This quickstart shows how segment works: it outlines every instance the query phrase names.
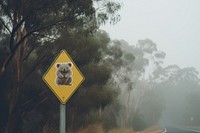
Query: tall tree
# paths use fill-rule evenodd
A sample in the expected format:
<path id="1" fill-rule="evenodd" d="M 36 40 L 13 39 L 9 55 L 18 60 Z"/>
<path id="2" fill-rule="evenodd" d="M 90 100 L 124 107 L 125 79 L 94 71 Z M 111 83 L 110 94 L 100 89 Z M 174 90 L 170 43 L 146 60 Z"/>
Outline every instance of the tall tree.
<path id="1" fill-rule="evenodd" d="M 157 50 L 157 46 L 156 45 L 153 41 L 149 39 L 144 39 L 146 40 L 139 40 L 136 46 L 132 45 L 130 45 L 126 42 L 123 40 L 117 41 L 116 39 L 113 43 L 117 46 L 118 44 L 122 54 L 121 58 L 121 62 L 119 66 L 115 65 L 116 69 L 116 73 L 113 73 L 113 78 L 120 89 L 121 93 L 119 96 L 119 98 L 123 107 L 120 111 L 122 113 L 121 114 L 118 119 L 119 120 L 122 127 L 126 126 L 130 126 L 135 125 L 133 127 L 141 130 L 141 128 L 136 126 L 141 126 L 142 128 L 146 127 L 141 125 L 144 124 L 144 121 L 146 119 L 141 117 L 143 107 L 142 106 L 144 101 L 148 95 L 149 94 L 154 94 L 150 92 L 155 90 L 158 83 L 154 81 L 156 80 L 153 76 L 153 72 L 155 71 L 162 66 L 163 60 L 165 57 L 165 53 Z M 160 110 L 158 116 L 154 115 L 155 121 L 159 119 L 160 114 L 161 114 L 162 110 L 162 106 L 163 102 L 157 104 L 159 104 L 157 109 Z M 159 95 L 157 98 L 160 99 Z M 156 107 L 158 105 L 156 104 L 155 104 Z M 151 99 L 152 101 L 155 99 Z M 149 117 L 148 115 L 145 116 Z"/>
<path id="2" fill-rule="evenodd" d="M 54 36 L 53 38 L 59 34 L 58 28 L 68 27 L 66 28 L 75 28 L 77 29 L 82 28 L 87 31 L 92 32 L 98 28 L 101 23 L 105 22 L 111 18 L 110 22 L 117 22 L 119 17 L 119 16 L 115 15 L 116 11 L 120 9 L 120 4 L 110 1 L 100 0 L 102 1 L 82 0 L 73 1 L 71 0 L 64 0 L 54 1 L 50 0 L 46 1 L 35 0 L 34 2 L 29 0 L 21 0 L 17 1 L 9 0 L 1 0 L 0 3 L 1 17 L 0 15 L 1 27 L 1 33 L 9 36 L 9 41 L 6 43 L 10 50 L 10 54 L 5 60 L 2 67 L 1 66 L 1 71 L 4 71 L 16 52 L 19 51 L 18 56 L 18 68 L 21 61 L 30 51 L 30 45 L 28 41 L 31 37 L 35 37 L 42 36 L 43 39 L 47 39 L 52 36 Z M 99 4 L 101 5 L 97 5 L 97 8 L 94 7 L 95 3 Z M 20 74 L 20 72 L 17 73 Z"/>

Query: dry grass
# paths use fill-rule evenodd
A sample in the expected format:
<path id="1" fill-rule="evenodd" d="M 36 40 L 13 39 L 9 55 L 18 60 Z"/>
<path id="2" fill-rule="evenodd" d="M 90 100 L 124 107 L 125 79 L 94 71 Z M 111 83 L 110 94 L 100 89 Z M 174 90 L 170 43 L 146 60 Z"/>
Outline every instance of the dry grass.
<path id="1" fill-rule="evenodd" d="M 136 133 L 131 129 L 113 129 L 109 131 L 107 132 L 109 133 Z"/>
<path id="2" fill-rule="evenodd" d="M 87 128 L 81 129 L 80 130 L 75 132 L 71 131 L 66 132 L 68 133 L 137 133 L 135 132 L 131 129 L 113 129 L 107 132 L 105 132 L 101 124 L 92 124 L 94 125 L 89 125 Z"/>
<path id="3" fill-rule="evenodd" d="M 87 128 L 81 129 L 78 131 L 77 132 L 69 131 L 66 133 L 105 133 L 101 125 L 102 124 L 92 124 L 94 125 L 89 125 Z"/>
<path id="4" fill-rule="evenodd" d="M 89 125 L 87 128 L 81 129 L 75 132 L 69 130 L 67 133 L 160 133 L 164 130 L 158 127 L 152 127 L 140 132 L 134 132 L 133 129 L 129 128 L 128 129 L 124 128 L 120 129 L 114 129 L 110 130 L 107 132 L 105 132 L 101 124 L 91 124 L 93 125 Z M 43 133 L 58 133 L 58 130 L 54 130 L 50 128 L 47 126 L 45 127 L 44 128 Z"/>

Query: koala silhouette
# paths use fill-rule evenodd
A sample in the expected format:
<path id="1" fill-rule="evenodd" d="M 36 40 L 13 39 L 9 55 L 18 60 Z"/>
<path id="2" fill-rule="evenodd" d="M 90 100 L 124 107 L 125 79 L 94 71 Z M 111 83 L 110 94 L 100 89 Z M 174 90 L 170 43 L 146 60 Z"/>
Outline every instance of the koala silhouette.
<path id="1" fill-rule="evenodd" d="M 67 85 L 71 86 L 72 84 L 72 77 L 73 73 L 71 69 L 73 64 L 70 62 L 64 62 L 62 63 L 56 63 L 56 70 L 57 68 L 56 75 L 56 84 L 59 85 Z"/>

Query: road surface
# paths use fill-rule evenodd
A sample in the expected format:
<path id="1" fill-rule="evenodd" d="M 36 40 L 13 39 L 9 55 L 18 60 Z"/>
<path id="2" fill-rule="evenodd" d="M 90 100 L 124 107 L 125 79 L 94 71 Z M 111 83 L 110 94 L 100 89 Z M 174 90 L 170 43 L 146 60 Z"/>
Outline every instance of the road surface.
<path id="1" fill-rule="evenodd" d="M 200 133 L 200 129 L 193 129 L 183 128 L 179 128 L 167 127 L 166 129 L 165 127 L 162 133 Z"/>

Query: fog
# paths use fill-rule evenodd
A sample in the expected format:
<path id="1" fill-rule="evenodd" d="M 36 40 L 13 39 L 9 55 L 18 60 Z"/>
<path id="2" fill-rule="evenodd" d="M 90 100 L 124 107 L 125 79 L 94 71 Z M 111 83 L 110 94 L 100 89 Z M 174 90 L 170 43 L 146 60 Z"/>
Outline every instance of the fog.
<path id="1" fill-rule="evenodd" d="M 199 50 L 200 48 L 200 0 L 61 0 L 57 1 L 53 0 L 44 1 L 38 0 L 30 1 L 24 0 L 20 1 L 14 0 L 1 0 L 0 5 L 0 119 L 0 133 L 58 133 L 63 118 L 66 122 L 67 133 L 134 133 L 165 132 L 174 133 L 172 132 L 182 133 L 190 129 L 197 130 L 194 132 L 200 132 L 200 74 Z M 60 102 L 65 105 L 66 117 L 61 116 L 59 110 Z M 64 50 L 68 52 L 65 58 L 60 57 L 58 53 Z M 64 68 L 60 68 L 59 64 L 65 64 Z M 48 75 L 48 82 L 45 75 Z M 58 79 L 60 84 L 57 83 Z"/>
<path id="2" fill-rule="evenodd" d="M 200 55 L 198 51 L 200 48 L 200 41 L 199 37 L 200 33 L 200 8 L 199 10 L 200 1 L 196 0 L 162 0 L 164 1 L 156 0 L 120 0 L 123 6 L 120 13 L 121 17 L 121 21 L 115 25 L 110 25 L 108 24 L 101 27 L 104 30 L 109 34 L 112 39 L 117 39 L 121 44 L 121 46 L 124 51 L 132 53 L 135 57 L 135 61 L 129 64 L 132 68 L 132 73 L 128 73 L 129 77 L 134 85 L 133 89 L 127 93 L 123 83 L 121 87 L 122 91 L 121 98 L 122 103 L 127 106 L 130 105 L 129 109 L 138 110 L 135 108 L 139 108 L 140 112 L 146 121 L 156 121 L 163 127 L 169 126 L 176 127 L 200 126 L 200 118 L 199 113 L 200 107 L 198 103 L 200 102 L 200 87 L 199 80 L 200 63 L 198 59 Z M 153 107 L 155 112 L 158 111 L 156 120 L 153 120 L 151 111 L 151 107 Z M 155 104 L 149 103 L 145 104 L 145 99 L 156 102 L 155 97 L 158 97 L 159 103 Z M 148 93 L 149 89 L 155 91 L 155 94 L 151 92 L 150 99 L 148 99 Z M 163 58 L 156 58 L 156 53 Z M 140 74 L 136 73 L 140 70 Z M 127 98 L 131 102 L 127 102 Z M 137 102 L 141 102 L 139 106 Z"/>
<path id="3" fill-rule="evenodd" d="M 188 67 L 193 66 L 200 70 L 200 65 L 199 61 L 195 61 L 192 59 L 199 58 L 200 54 L 198 50 L 200 47 L 200 38 L 199 40 L 200 28 L 199 24 L 200 22 L 200 8 L 199 10 L 200 1 L 198 0 L 145 0 L 117 0 L 123 5 L 120 13 L 121 17 L 121 21 L 115 25 L 107 24 L 101 27 L 108 32 L 112 39 L 123 39 L 132 44 L 136 44 L 139 39 L 144 39 L 149 38 L 153 40 L 157 44 L 158 48 L 166 52 L 167 54 L 165 61 L 166 65 L 172 64 L 176 64 L 182 67 Z"/>
<path id="4" fill-rule="evenodd" d="M 150 39 L 146 39 L 144 40 L 140 40 L 134 45 L 129 45 L 126 41 L 122 40 L 114 40 L 113 43 L 116 44 L 121 44 L 118 46 L 122 49 L 122 53 L 124 54 L 123 58 L 127 63 L 123 65 L 123 67 L 115 73 L 113 74 L 113 78 L 117 84 L 120 91 L 119 99 L 122 106 L 119 112 L 118 120 L 118 124 L 124 127 L 137 124 L 137 128 L 143 128 L 146 126 L 148 127 L 158 125 L 162 127 L 185 127 L 195 127 L 199 126 L 200 122 L 199 110 L 200 108 L 199 102 L 200 100 L 200 85 L 199 72 L 193 67 L 189 67 L 181 68 L 177 65 L 172 65 L 164 66 L 165 59 L 166 53 L 158 49 L 156 44 Z M 133 54 L 135 59 L 131 60 L 125 56 L 128 54 Z"/>

